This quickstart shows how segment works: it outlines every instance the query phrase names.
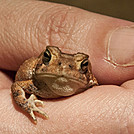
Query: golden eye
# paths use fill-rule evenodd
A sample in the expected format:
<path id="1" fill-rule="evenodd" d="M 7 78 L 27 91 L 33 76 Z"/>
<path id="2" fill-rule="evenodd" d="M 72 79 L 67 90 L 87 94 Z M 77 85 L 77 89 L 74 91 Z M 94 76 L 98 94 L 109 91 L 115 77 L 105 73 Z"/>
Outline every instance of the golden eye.
<path id="1" fill-rule="evenodd" d="M 88 59 L 86 59 L 82 61 L 81 64 L 81 69 L 83 73 L 87 71 L 89 62 L 88 63 Z"/>
<path id="2" fill-rule="evenodd" d="M 44 64 L 47 65 L 48 65 L 50 60 L 51 60 L 51 54 L 49 50 L 46 50 L 44 53 L 43 59 L 42 59 Z"/>

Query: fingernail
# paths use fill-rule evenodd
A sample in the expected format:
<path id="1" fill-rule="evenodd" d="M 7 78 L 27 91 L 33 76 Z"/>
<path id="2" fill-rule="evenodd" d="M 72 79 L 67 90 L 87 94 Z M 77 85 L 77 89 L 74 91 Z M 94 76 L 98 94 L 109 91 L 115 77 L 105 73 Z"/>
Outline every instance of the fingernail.
<path id="1" fill-rule="evenodd" d="M 123 66 L 125 67 L 130 66 L 134 66 L 134 28 L 132 27 L 122 27 L 117 29 L 112 32 L 110 37 L 109 38 L 107 49 L 107 55 L 106 59 L 111 63 L 117 66 Z"/>

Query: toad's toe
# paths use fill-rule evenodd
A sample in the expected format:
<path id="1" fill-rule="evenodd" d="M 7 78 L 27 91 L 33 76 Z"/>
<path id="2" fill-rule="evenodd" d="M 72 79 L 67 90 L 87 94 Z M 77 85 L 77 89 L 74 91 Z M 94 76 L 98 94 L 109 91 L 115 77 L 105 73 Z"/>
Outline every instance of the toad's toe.
<path id="1" fill-rule="evenodd" d="M 46 119 L 48 119 L 48 115 L 46 113 L 40 110 L 37 106 L 43 106 L 43 101 L 37 100 L 36 96 L 34 95 L 33 94 L 29 97 L 29 99 L 28 99 L 28 107 L 29 107 L 30 111 L 29 113 L 31 116 L 32 118 L 36 123 L 37 120 L 34 114 L 34 112 L 38 112 L 39 114 L 43 115 Z M 38 105 L 36 106 L 36 105 Z"/>

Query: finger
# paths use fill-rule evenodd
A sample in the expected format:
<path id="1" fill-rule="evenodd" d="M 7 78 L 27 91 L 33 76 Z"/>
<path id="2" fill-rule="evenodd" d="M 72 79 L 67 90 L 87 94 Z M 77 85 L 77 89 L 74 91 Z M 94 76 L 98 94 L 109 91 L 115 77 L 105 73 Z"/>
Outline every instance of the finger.
<path id="1" fill-rule="evenodd" d="M 1 122 L 0 127 L 0 131 L 5 131 L 9 133 L 11 132 L 24 133 L 28 133 L 32 132 L 33 134 L 40 133 L 46 133 L 51 134 L 55 132 L 59 134 L 66 133 L 72 134 L 77 133 L 91 133 L 98 134 L 98 132 L 101 134 L 107 134 L 112 133 L 116 134 L 123 133 L 127 133 L 129 132 L 134 133 L 134 113 L 133 109 L 134 103 L 134 93 L 132 89 L 125 89 L 120 87 L 114 86 L 99 86 L 86 91 L 80 94 L 71 97 L 66 99 L 62 99 L 54 101 L 46 101 L 44 102 L 46 106 L 43 110 L 49 115 L 49 119 L 47 120 L 37 116 L 38 121 L 36 126 L 31 122 L 29 116 L 18 107 L 12 102 L 9 90 L 1 90 L 0 93 L 1 94 L 0 101 L 0 109 L 1 107 L 0 114 L 1 114 L 0 118 Z"/>
<path id="2" fill-rule="evenodd" d="M 121 20 L 100 15 L 93 13 L 88 12 L 77 8 L 61 5 L 38 1 L 25 1 L 17 0 L 13 3 L 10 1 L 2 1 L 0 5 L 2 8 L 0 15 L 1 16 L 0 27 L 0 35 L 1 39 L 0 46 L 0 63 L 0 67 L 5 69 L 16 70 L 23 61 L 28 58 L 32 56 L 36 56 L 44 49 L 46 45 L 55 45 L 61 48 L 64 52 L 75 53 L 79 51 L 89 54 L 93 69 L 93 72 L 101 84 L 120 84 L 127 80 L 134 78 L 134 56 L 133 49 L 134 51 L 133 38 L 133 23 L 131 22 Z"/>

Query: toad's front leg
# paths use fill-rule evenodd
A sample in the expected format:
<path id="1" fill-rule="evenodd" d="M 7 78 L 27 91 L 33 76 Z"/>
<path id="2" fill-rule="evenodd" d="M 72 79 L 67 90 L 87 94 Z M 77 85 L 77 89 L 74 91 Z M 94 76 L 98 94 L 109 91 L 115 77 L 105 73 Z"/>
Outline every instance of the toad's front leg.
<path id="1" fill-rule="evenodd" d="M 36 124 L 36 122 L 37 120 L 33 112 L 35 112 L 33 111 L 37 112 L 42 115 L 46 118 L 48 118 L 47 114 L 42 111 L 36 107 L 39 106 L 43 106 L 43 101 L 38 100 L 34 94 L 33 93 L 35 92 L 31 92 L 37 90 L 37 88 L 33 85 L 32 80 L 28 80 L 26 81 L 17 81 L 14 83 L 13 84 L 11 88 L 11 89 L 13 96 L 14 99 L 17 104 L 23 109 L 30 114 L 30 115 Z M 27 99 L 25 96 L 25 92 L 29 93 L 32 95 Z"/>

